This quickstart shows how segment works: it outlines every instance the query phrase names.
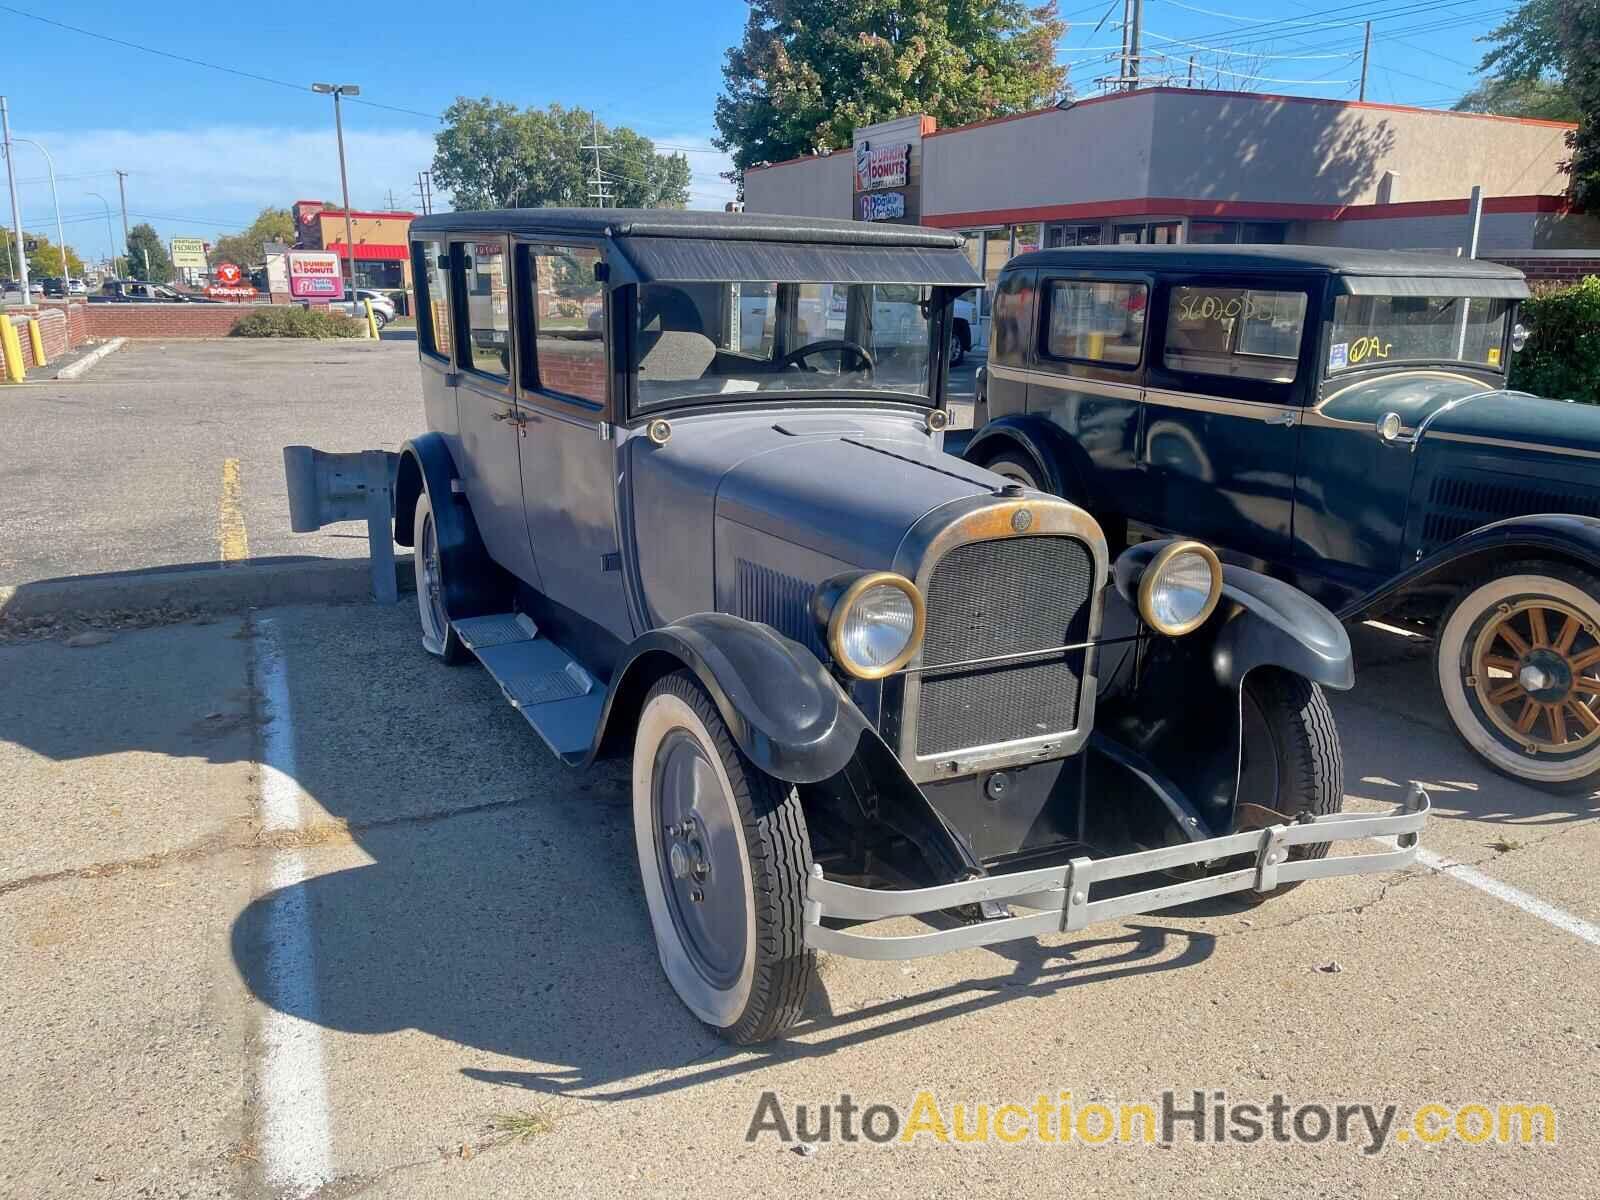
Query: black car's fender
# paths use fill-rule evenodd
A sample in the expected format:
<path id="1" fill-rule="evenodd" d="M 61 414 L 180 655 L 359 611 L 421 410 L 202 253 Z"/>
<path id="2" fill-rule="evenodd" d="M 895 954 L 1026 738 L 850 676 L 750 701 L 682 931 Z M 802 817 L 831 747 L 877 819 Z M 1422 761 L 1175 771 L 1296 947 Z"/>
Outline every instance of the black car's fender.
<path id="1" fill-rule="evenodd" d="M 1456 586 L 1492 574 L 1496 565 L 1534 558 L 1557 560 L 1600 574 L 1600 519 L 1573 514 L 1552 513 L 1512 517 L 1479 527 L 1439 547 L 1375 589 L 1350 602 L 1338 615 L 1346 622 L 1382 612 L 1407 595 L 1425 591 L 1450 591 Z"/>
<path id="2" fill-rule="evenodd" d="M 1080 446 L 1054 423 L 1036 415 L 1018 413 L 1001 417 L 987 423 L 966 443 L 960 456 L 980 466 L 1002 450 L 1020 451 L 1038 467 L 1043 489 L 1087 508 L 1095 509 L 1093 489 L 1093 465 Z"/>
<path id="3" fill-rule="evenodd" d="M 810 650 L 764 625 L 720 612 L 687 616 L 642 635 L 629 645 L 613 675 L 588 761 L 630 749 L 632 727 L 650 686 L 664 675 L 682 668 L 690 669 L 712 699 L 740 749 L 761 771 L 791 783 L 816 783 L 835 775 L 849 763 L 870 724 Z"/>
<path id="4" fill-rule="evenodd" d="M 394 539 L 400 546 L 414 545 L 413 517 L 418 499 L 425 491 L 429 499 L 443 568 L 445 610 L 452 621 L 509 610 L 512 584 L 508 574 L 493 561 L 484 545 L 444 436 L 429 432 L 405 443 L 400 453 L 394 489 Z"/>

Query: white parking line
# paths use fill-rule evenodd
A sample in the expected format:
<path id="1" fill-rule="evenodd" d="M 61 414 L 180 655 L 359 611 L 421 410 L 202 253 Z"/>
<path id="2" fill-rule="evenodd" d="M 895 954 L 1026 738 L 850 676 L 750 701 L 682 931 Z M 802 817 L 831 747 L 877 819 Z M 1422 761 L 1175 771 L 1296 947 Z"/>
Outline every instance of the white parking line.
<path id="1" fill-rule="evenodd" d="M 1416 860 L 1421 865 L 1448 875 L 1518 908 L 1595 946 L 1600 946 L 1600 927 L 1553 906 L 1515 887 L 1494 878 L 1469 865 L 1458 863 L 1420 848 Z"/>
<path id="2" fill-rule="evenodd" d="M 261 1140 L 264 1174 L 278 1194 L 304 1197 L 331 1180 L 328 1098 L 319 1024 L 315 1023 L 317 996 L 310 913 L 302 884 L 307 875 L 304 857 L 297 851 L 282 851 L 274 857 L 268 883 L 273 893 L 265 913 L 267 1005 L 263 1028 Z M 261 769 L 262 824 L 272 832 L 298 828 L 302 819 L 304 794 L 296 779 L 295 747 L 286 668 L 270 617 L 259 620 L 255 648 L 256 680 L 266 702 Z"/>

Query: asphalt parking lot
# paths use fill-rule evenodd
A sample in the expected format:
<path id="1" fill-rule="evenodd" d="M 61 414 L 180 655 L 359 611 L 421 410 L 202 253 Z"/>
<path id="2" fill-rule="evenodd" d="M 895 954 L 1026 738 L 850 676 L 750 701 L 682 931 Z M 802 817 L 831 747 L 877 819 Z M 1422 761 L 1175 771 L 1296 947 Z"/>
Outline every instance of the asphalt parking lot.
<path id="1" fill-rule="evenodd" d="M 580 776 L 555 763 L 478 667 L 444 668 L 419 649 L 413 600 L 398 604 L 279 607 L 76 639 L 0 644 L 0 948 L 0 1024 L 12 1045 L 0 1065 L 0 1194 L 23 1196 L 484 1196 L 925 1195 L 1584 1197 L 1600 1193 L 1600 886 L 1600 797 L 1539 793 L 1493 775 L 1459 746 L 1429 688 L 1425 645 L 1369 628 L 1358 629 L 1359 688 L 1336 698 L 1351 809 L 1389 806 L 1420 780 L 1435 799 L 1425 865 L 1402 874 L 1313 882 L 1255 909 L 1224 903 L 902 965 L 824 958 L 805 1022 L 788 1041 L 750 1050 L 725 1047 L 687 1014 L 660 975 L 637 879 L 623 765 Z M 283 440 L 349 450 L 403 438 L 417 417 L 410 347 L 239 347 L 210 343 L 183 348 L 186 370 L 212 372 L 211 399 L 191 377 L 163 385 L 155 346 L 112 356 L 128 387 L 27 393 L 25 412 L 102 448 L 153 424 L 166 386 L 186 431 L 101 474 L 82 462 L 69 489 L 40 474 L 28 522 L 0 515 L 6 570 L 78 575 L 170 562 L 218 563 L 221 461 L 238 459 L 250 555 L 360 553 L 364 540 L 293 536 L 267 475 Z M 815 1107 L 849 1093 L 857 1104 L 1023 1103 L 1069 1091 L 1079 1104 L 1151 1101 L 1166 1089 L 1253 1102 L 1483 1105 L 1548 1104 L 1558 1119 L 1553 1145 L 1395 1142 L 1371 1155 L 1358 1144 L 990 1144 L 840 1142 L 801 1155 L 771 1136 L 745 1141 L 763 1092 Z M 42 436 L 0 462 L 0 492 L 28 494 L 18 461 L 72 457 Z"/>

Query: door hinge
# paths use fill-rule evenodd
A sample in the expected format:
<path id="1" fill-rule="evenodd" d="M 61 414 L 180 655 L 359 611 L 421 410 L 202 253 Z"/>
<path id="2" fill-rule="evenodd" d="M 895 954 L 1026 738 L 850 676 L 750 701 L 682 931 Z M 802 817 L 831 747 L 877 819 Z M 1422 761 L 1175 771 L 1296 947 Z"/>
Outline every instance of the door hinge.
<path id="1" fill-rule="evenodd" d="M 621 568 L 621 560 L 620 551 L 602 554 L 602 568 L 603 572 L 620 572 Z"/>

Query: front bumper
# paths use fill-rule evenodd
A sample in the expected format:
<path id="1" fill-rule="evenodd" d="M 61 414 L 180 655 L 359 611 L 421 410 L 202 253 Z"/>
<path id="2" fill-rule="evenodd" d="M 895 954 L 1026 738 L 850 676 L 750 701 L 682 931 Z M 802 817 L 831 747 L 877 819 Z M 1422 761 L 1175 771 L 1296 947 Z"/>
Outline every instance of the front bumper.
<path id="1" fill-rule="evenodd" d="M 808 881 L 804 911 L 804 940 L 807 947 L 853 957 L 877 960 L 901 960 L 1051 933 L 1081 930 L 1092 923 L 1163 909 L 1248 889 L 1265 893 L 1287 882 L 1396 870 L 1413 864 L 1430 804 L 1426 791 L 1413 783 L 1405 801 L 1387 814 L 1336 813 L 1301 823 L 1280 824 L 1180 845 L 1098 859 L 1074 858 L 1066 864 L 911 890 L 877 890 L 830 881 L 816 865 Z M 906 936 L 877 936 L 823 926 L 825 917 L 868 922 L 895 917 L 924 915 L 983 901 L 1009 903 L 1032 913 Z M 1253 867 L 1096 899 L 1089 896 L 1093 885 L 1247 854 L 1255 854 Z M 1395 849 L 1319 859 L 1287 860 L 1290 847 L 1366 838 L 1395 838 Z"/>

